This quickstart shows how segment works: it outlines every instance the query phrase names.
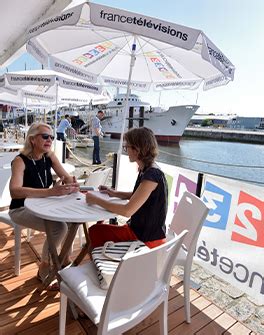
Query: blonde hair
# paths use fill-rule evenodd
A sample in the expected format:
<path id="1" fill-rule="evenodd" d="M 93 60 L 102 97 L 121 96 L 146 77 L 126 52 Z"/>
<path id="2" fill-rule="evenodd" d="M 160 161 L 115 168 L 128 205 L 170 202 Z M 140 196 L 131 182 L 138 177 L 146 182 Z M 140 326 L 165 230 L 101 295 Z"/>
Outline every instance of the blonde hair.
<path id="1" fill-rule="evenodd" d="M 21 151 L 22 154 L 28 157 L 28 156 L 32 155 L 34 147 L 33 149 L 33 147 L 31 139 L 35 136 L 39 134 L 40 134 L 40 129 L 41 127 L 45 127 L 52 131 L 52 130 L 51 126 L 45 123 L 41 122 L 36 122 L 38 123 L 33 123 L 30 127 L 27 133 L 23 149 Z"/>

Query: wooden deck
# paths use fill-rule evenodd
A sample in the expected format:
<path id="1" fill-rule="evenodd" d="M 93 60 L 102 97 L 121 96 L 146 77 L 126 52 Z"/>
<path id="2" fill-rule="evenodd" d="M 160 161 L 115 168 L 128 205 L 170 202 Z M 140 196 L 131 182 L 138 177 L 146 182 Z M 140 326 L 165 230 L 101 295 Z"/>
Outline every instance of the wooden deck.
<path id="1" fill-rule="evenodd" d="M 14 240 L 13 229 L 0 222 L 0 276 L 1 280 L 0 293 L 0 335 L 11 335 L 18 334 L 22 335 L 49 334 L 58 334 L 59 320 L 59 292 L 47 292 L 45 291 L 40 294 L 36 291 L 40 284 L 36 277 L 40 252 L 43 241 L 43 234 L 37 233 L 33 236 L 30 243 L 26 242 L 24 236 L 21 251 L 21 274 L 18 278 L 14 276 Z M 179 334 L 183 335 L 192 334 L 206 335 L 225 334 L 235 334 L 240 335 L 255 334 L 228 314 L 219 308 L 195 291 L 191 289 L 191 305 L 192 323 L 189 325 L 184 322 L 183 298 L 182 294 L 183 290 L 182 284 L 179 279 L 172 277 L 169 301 L 169 312 L 168 316 L 169 332 L 170 335 Z M 68 314 L 66 333 L 73 335 L 85 334 L 96 335 L 96 327 L 87 319 L 74 320 Z M 146 335 L 159 335 L 158 318 L 158 311 L 155 311 L 152 315 L 131 330 L 126 333 L 126 335 L 133 335 L 137 334 Z M 76 243 L 75 253 L 78 251 L 78 243 Z"/>

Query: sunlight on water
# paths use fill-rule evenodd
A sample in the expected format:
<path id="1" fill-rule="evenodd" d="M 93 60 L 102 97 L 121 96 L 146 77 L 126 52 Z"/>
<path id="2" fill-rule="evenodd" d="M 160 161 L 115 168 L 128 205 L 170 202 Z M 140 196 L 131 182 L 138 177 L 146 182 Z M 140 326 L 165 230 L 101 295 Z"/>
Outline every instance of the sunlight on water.
<path id="1" fill-rule="evenodd" d="M 233 142 L 198 140 L 186 140 L 182 139 L 179 146 L 159 146 L 160 152 L 158 159 L 159 161 L 173 165 L 201 172 L 207 173 L 254 182 L 260 183 L 264 184 L 263 178 L 264 168 L 264 146 L 260 144 L 252 144 Z M 117 152 L 119 141 L 111 139 L 103 139 L 101 142 L 101 158 L 104 160 L 106 154 L 110 152 Z M 91 159 L 93 147 L 82 149 L 75 149 L 80 153 Z M 241 165 L 241 167 L 233 166 L 224 166 L 212 164 L 212 163 L 229 164 Z M 262 166 L 262 169 L 252 167 L 248 168 L 242 166 Z M 188 159 L 189 158 L 206 162 L 200 162 Z"/>

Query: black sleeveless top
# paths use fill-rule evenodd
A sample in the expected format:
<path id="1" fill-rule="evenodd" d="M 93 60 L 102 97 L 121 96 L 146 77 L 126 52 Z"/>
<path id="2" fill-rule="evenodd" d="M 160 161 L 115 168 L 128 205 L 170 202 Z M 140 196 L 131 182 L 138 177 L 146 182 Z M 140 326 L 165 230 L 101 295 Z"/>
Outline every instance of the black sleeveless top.
<path id="1" fill-rule="evenodd" d="M 45 155 L 39 160 L 35 160 L 35 165 L 33 160 L 29 158 L 22 154 L 17 155 L 22 158 L 24 162 L 25 166 L 24 174 L 23 179 L 23 187 L 36 188 L 48 188 L 52 183 L 52 173 L 51 175 L 52 162 L 51 158 Z M 11 199 L 10 209 L 20 208 L 24 206 L 24 199 Z M 47 179 L 45 176 L 45 170 L 46 172 Z"/>
<path id="2" fill-rule="evenodd" d="M 166 179 L 164 174 L 159 168 L 155 167 L 150 167 L 143 172 L 139 173 L 137 180 L 134 187 L 133 194 L 136 190 L 140 184 L 143 180 L 148 180 L 156 182 L 158 185 L 152 192 L 149 197 L 143 205 L 133 214 L 127 223 L 131 226 L 130 227 L 136 235 L 138 239 L 144 242 L 147 242 L 160 239 L 165 238 L 166 234 L 166 230 L 165 221 L 167 212 L 168 202 L 168 188 Z"/>

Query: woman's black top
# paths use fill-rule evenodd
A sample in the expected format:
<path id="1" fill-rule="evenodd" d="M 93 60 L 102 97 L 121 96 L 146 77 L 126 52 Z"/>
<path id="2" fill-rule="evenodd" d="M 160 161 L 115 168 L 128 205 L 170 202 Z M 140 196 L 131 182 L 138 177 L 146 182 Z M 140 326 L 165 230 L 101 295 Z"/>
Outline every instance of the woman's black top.
<path id="1" fill-rule="evenodd" d="M 25 166 L 24 174 L 23 179 L 23 187 L 36 188 L 49 188 L 52 183 L 52 173 L 51 175 L 52 162 L 51 158 L 45 155 L 39 160 L 35 160 L 36 166 L 33 160 L 29 158 L 22 154 L 17 155 L 22 158 L 24 162 Z M 10 209 L 14 209 L 16 208 L 23 207 L 25 199 L 11 199 Z M 45 170 L 46 172 L 47 179 L 45 176 Z"/>
<path id="2" fill-rule="evenodd" d="M 144 180 L 149 180 L 158 183 L 157 187 L 152 192 L 149 197 L 143 205 L 133 214 L 128 222 L 131 228 L 140 241 L 146 242 L 160 239 L 165 238 L 166 230 L 165 223 L 168 205 L 168 191 L 167 182 L 164 173 L 158 168 L 154 167 L 150 167 L 143 172 L 140 172 L 136 181 L 133 192 L 134 193 L 140 184 Z"/>

